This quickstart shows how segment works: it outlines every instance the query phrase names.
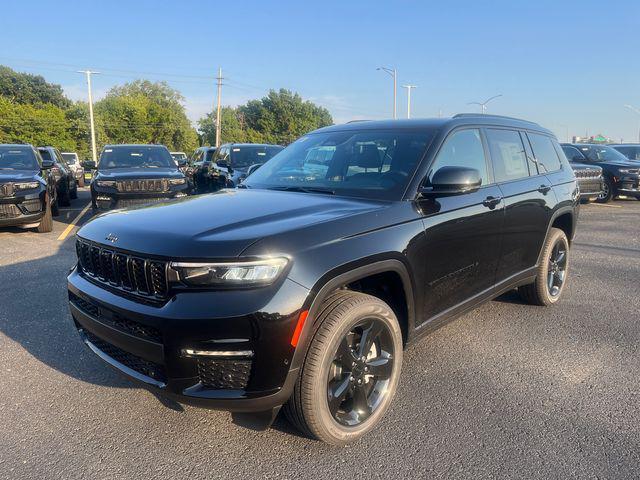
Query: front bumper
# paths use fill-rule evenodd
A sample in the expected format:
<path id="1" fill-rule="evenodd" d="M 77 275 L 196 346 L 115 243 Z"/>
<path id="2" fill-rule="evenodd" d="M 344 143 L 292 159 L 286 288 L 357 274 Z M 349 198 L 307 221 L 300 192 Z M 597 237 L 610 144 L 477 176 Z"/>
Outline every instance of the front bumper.
<path id="1" fill-rule="evenodd" d="M 43 188 L 35 192 L 16 196 L 0 198 L 0 226 L 11 226 L 38 223 L 44 215 L 45 197 L 45 192 Z"/>
<path id="2" fill-rule="evenodd" d="M 146 304 L 101 287 L 75 270 L 68 277 L 70 311 L 84 343 L 96 354 L 112 366 L 150 389 L 184 403 L 236 412 L 261 412 L 283 405 L 290 395 L 297 376 L 297 368 L 291 368 L 294 349 L 290 343 L 300 309 L 309 293 L 305 288 L 286 279 L 276 286 L 250 290 L 187 292 L 176 293 L 164 304 Z M 195 357 L 184 350 L 230 352 L 251 352 L 251 356 L 225 357 Z"/>
<path id="3" fill-rule="evenodd" d="M 640 175 L 628 175 L 620 178 L 616 185 L 616 190 L 618 194 L 629 196 L 640 197 Z"/>
<path id="4" fill-rule="evenodd" d="M 603 187 L 603 181 L 602 176 L 598 178 L 590 178 L 578 179 L 578 184 L 580 188 L 580 199 L 593 201 L 602 193 Z"/>

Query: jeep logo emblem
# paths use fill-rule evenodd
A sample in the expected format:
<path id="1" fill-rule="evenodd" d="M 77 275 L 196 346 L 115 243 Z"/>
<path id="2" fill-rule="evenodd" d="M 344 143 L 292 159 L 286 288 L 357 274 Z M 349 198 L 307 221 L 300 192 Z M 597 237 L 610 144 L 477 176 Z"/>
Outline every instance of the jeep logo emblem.
<path id="1" fill-rule="evenodd" d="M 115 234 L 111 233 L 109 233 L 104 239 L 112 243 L 116 243 L 118 239 L 118 238 Z"/>

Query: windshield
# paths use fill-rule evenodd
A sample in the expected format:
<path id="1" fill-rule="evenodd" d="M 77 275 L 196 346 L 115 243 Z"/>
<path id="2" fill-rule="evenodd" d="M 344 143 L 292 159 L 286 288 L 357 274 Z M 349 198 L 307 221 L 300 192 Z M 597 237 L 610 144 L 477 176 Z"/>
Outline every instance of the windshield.
<path id="1" fill-rule="evenodd" d="M 317 191 L 323 191 L 340 195 L 390 200 L 400 200 L 413 174 L 433 134 L 426 132 L 364 130 L 320 133 L 304 136 L 279 153 L 272 159 L 250 176 L 243 184 L 250 188 L 264 188 Z"/>
<path id="2" fill-rule="evenodd" d="M 252 165 L 257 164 L 261 164 L 272 158 L 275 154 L 283 150 L 283 147 L 279 146 L 233 146 L 231 149 L 231 166 L 235 168 L 247 168 Z"/>
<path id="3" fill-rule="evenodd" d="M 35 154 L 30 147 L 14 146 L 0 146 L 0 170 L 39 170 L 40 166 L 38 162 Z"/>
<path id="4" fill-rule="evenodd" d="M 98 168 L 100 169 L 133 168 L 175 168 L 175 164 L 169 152 L 165 147 L 159 146 L 112 146 L 104 149 L 100 157 Z"/>
<path id="5" fill-rule="evenodd" d="M 578 147 L 587 158 L 592 161 L 597 162 L 605 162 L 609 161 L 624 162 L 628 162 L 628 158 L 613 148 L 606 146 L 582 146 Z"/>
<path id="6" fill-rule="evenodd" d="M 70 165 L 72 165 L 76 164 L 77 160 L 77 154 L 73 153 L 62 153 L 62 156 L 65 161 Z"/>

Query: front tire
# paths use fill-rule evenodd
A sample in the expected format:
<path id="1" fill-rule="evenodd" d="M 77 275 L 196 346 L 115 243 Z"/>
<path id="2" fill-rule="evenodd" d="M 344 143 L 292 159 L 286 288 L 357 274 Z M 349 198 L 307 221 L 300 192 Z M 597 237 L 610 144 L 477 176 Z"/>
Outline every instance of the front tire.
<path id="1" fill-rule="evenodd" d="M 519 295 L 527 302 L 534 305 L 547 306 L 557 303 L 560 299 L 568 278 L 569 266 L 569 243 L 566 235 L 563 230 L 556 228 L 552 228 L 544 245 L 541 257 L 540 264 L 537 269 L 537 273 L 535 282 L 518 288 Z"/>
<path id="2" fill-rule="evenodd" d="M 397 319 L 392 309 L 383 301 L 375 297 L 361 293 L 343 290 L 331 295 L 323 304 L 313 327 L 314 333 L 292 396 L 285 406 L 285 413 L 291 422 L 302 432 L 309 436 L 334 445 L 342 445 L 355 441 L 375 427 L 387 411 L 397 388 L 402 364 L 402 333 Z"/>
<path id="3" fill-rule="evenodd" d="M 601 193 L 597 198 L 596 202 L 601 203 L 607 203 L 611 201 L 614 195 L 614 186 L 611 180 L 605 177 L 603 184 L 603 189 Z"/>
<path id="4" fill-rule="evenodd" d="M 50 233 L 53 229 L 53 225 L 51 201 L 48 197 L 45 208 L 45 213 L 40 222 L 37 228 L 37 233 Z"/>

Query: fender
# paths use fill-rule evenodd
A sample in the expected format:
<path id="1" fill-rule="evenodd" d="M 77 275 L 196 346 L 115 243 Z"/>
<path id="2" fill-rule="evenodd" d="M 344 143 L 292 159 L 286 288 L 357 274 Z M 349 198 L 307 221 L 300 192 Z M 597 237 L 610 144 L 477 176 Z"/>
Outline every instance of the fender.
<path id="1" fill-rule="evenodd" d="M 576 223 L 576 215 L 574 206 L 565 206 L 556 210 L 552 215 L 547 227 L 545 238 L 545 240 L 541 246 L 539 254 L 537 258 L 536 266 L 540 265 L 540 260 L 544 246 L 549 235 L 550 230 L 553 224 L 558 217 L 567 213 L 571 214 L 572 221 L 571 230 L 571 234 L 568 239 L 570 244 L 572 240 L 575 233 Z"/>
<path id="2" fill-rule="evenodd" d="M 309 297 L 302 310 L 308 309 L 308 319 L 305 323 L 300 336 L 300 340 L 292 359 L 290 373 L 297 373 L 304 360 L 316 322 L 316 316 L 323 302 L 331 292 L 344 285 L 369 276 L 390 271 L 398 274 L 402 281 L 406 297 L 407 307 L 407 332 L 409 336 L 415 325 L 415 306 L 413 282 L 408 269 L 404 262 L 396 258 L 378 260 L 358 266 L 350 264 L 336 268 L 323 276 L 314 286 Z M 353 263 L 360 264 L 372 259 L 366 258 Z M 317 292 L 314 297 L 313 292 Z"/>

